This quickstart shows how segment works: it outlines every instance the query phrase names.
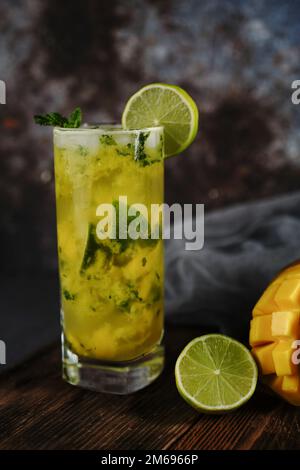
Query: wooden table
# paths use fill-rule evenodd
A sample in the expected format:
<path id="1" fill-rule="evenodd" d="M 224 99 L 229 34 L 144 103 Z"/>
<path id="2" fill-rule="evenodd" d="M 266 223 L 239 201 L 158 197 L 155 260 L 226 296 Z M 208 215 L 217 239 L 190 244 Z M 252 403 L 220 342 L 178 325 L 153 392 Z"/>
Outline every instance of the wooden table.
<path id="1" fill-rule="evenodd" d="M 269 395 L 259 388 L 250 402 L 236 412 L 222 416 L 215 416 L 199 414 L 186 404 L 179 395 L 175 385 L 173 371 L 176 358 L 185 344 L 199 333 L 196 328 L 173 328 L 168 331 L 166 340 L 167 350 L 167 363 L 164 373 L 156 382 L 147 388 L 130 396 L 115 396 L 99 394 L 74 387 L 63 382 L 61 378 L 59 345 L 55 345 L 15 370 L 2 376 L 0 382 L 0 449 L 108 449 L 112 450 L 145 449 L 193 450 L 206 449 L 291 449 L 300 448 L 300 419 L 299 410 Z"/>

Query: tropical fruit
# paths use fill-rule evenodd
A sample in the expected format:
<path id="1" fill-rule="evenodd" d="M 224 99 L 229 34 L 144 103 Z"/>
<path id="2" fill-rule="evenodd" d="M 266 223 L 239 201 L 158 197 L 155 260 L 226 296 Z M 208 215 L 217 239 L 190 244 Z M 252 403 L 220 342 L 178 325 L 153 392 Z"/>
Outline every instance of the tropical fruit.
<path id="1" fill-rule="evenodd" d="M 253 309 L 253 317 L 250 324 L 250 336 L 249 341 L 252 348 L 252 353 L 258 365 L 263 382 L 270 386 L 272 390 L 293 405 L 300 406 L 300 378 L 298 362 L 298 348 L 297 341 L 300 337 L 300 262 L 296 262 L 280 272 L 267 288 Z"/>
<path id="2" fill-rule="evenodd" d="M 187 345 L 178 357 L 175 368 L 176 385 L 180 394 L 189 404 L 202 413 L 223 413 L 237 409 L 249 400 L 255 391 L 257 380 L 257 367 L 250 352 L 244 345 L 229 337 L 219 334 L 209 334 L 194 339 Z"/>
<path id="3" fill-rule="evenodd" d="M 122 117 L 122 125 L 124 129 L 138 129 L 147 127 L 160 126 L 164 126 L 164 135 L 165 157 L 173 156 L 183 152 L 193 141 L 197 135 L 198 127 L 198 109 L 196 104 L 190 95 L 180 87 L 163 83 L 152 83 L 142 88 L 133 95 L 128 101 L 125 107 Z"/>

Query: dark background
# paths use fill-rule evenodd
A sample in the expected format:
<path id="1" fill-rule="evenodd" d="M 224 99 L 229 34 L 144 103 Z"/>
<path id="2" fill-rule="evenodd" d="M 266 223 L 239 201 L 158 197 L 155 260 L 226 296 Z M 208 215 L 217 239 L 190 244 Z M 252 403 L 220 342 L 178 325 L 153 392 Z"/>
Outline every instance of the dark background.
<path id="1" fill-rule="evenodd" d="M 252 200 L 298 189 L 300 173 L 299 144 L 300 109 L 291 103 L 291 81 L 300 78 L 300 2 L 276 0 L 165 0 L 85 1 L 63 0 L 0 0 L 0 78 L 7 84 L 7 105 L 0 105 L 0 254 L 2 274 L 37 275 L 56 272 L 56 245 L 54 191 L 51 129 L 34 126 L 32 114 L 55 111 L 67 114 L 76 106 L 82 107 L 86 121 L 119 121 L 123 107 L 128 97 L 145 83 L 160 81 L 181 85 L 194 97 L 200 109 L 200 131 L 195 143 L 182 156 L 166 161 L 166 202 L 204 202 L 207 210 L 241 201 Z"/>
<path id="2" fill-rule="evenodd" d="M 150 447 L 165 441 L 164 448 L 191 446 L 274 448 L 299 447 L 297 416 L 267 396 L 255 400 L 246 411 L 225 421 L 198 420 L 177 401 L 173 369 L 175 358 L 186 341 L 204 332 L 222 332 L 247 342 L 250 311 L 276 270 L 299 255 L 300 107 L 291 103 L 291 82 L 300 78 L 300 0 L 0 0 L 0 78 L 7 84 L 7 104 L 0 106 L 0 338 L 7 344 L 7 365 L 0 368 L 4 375 L 1 398 L 0 447 L 14 443 L 19 447 L 59 448 L 92 445 L 96 447 L 110 439 L 114 447 L 137 448 L 148 442 Z M 278 201 L 274 210 L 256 206 L 214 214 L 207 219 L 205 249 L 188 257 L 168 266 L 167 280 L 174 299 L 167 317 L 167 359 L 170 373 L 147 396 L 129 397 L 126 402 L 79 393 L 63 386 L 58 377 L 58 353 L 46 353 L 46 346 L 59 341 L 59 313 L 52 144 L 52 129 L 35 126 L 33 114 L 57 111 L 66 115 L 78 105 L 83 109 L 85 121 L 119 121 L 126 99 L 142 86 L 155 80 L 181 85 L 195 98 L 200 110 L 199 134 L 194 144 L 182 155 L 166 161 L 166 202 L 206 203 L 206 211 L 298 190 L 298 194 Z M 19 364 L 19 371 L 8 379 L 4 372 Z M 23 361 L 35 355 L 37 360 L 27 367 Z M 180 326 L 172 332 L 172 322 Z M 117 433 L 110 432 L 115 422 Z M 191 329 L 180 328 L 190 323 Z M 249 433 L 244 430 L 246 419 Z"/>

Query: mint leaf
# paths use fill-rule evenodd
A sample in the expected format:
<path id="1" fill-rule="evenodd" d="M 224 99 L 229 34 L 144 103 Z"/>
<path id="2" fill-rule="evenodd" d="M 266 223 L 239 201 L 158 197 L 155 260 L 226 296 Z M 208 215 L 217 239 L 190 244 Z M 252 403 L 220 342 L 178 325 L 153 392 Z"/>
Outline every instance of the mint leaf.
<path id="1" fill-rule="evenodd" d="M 88 148 L 85 147 L 81 145 L 78 146 L 78 151 L 79 155 L 84 156 L 82 157 L 86 157 L 88 154 L 89 153 Z"/>
<path id="2" fill-rule="evenodd" d="M 64 289 L 63 292 L 63 294 L 66 300 L 74 300 L 76 296 L 74 295 L 76 294 L 72 294 L 66 289 Z"/>
<path id="3" fill-rule="evenodd" d="M 134 149 L 131 143 L 129 143 L 125 146 L 123 146 L 116 149 L 117 154 L 120 156 L 134 156 Z"/>
<path id="4" fill-rule="evenodd" d="M 147 156 L 145 152 L 145 142 L 149 136 L 150 132 L 140 132 L 138 138 L 137 147 L 136 145 L 135 154 L 135 160 L 136 160 L 143 166 L 149 165 L 149 160 L 148 162 Z"/>
<path id="5" fill-rule="evenodd" d="M 96 237 L 96 230 L 94 225 L 93 224 L 89 224 L 87 241 L 81 266 L 81 268 L 80 272 L 82 273 L 95 262 L 96 258 L 96 253 L 99 248 Z"/>
<path id="6" fill-rule="evenodd" d="M 161 158 L 156 159 L 152 159 L 150 156 L 146 154 L 145 147 L 145 143 L 148 138 L 150 134 L 150 132 L 140 132 L 137 138 L 137 140 L 134 151 L 134 157 L 135 161 L 137 161 L 140 166 L 144 167 L 161 161 Z M 163 139 L 162 135 L 160 139 L 161 145 L 161 155 L 163 156 Z"/>
<path id="7" fill-rule="evenodd" d="M 126 287 L 125 298 L 119 301 L 117 299 L 116 304 L 116 306 L 121 310 L 126 312 L 130 312 L 132 304 L 135 302 L 143 302 L 143 300 L 139 295 L 138 291 L 135 287 L 131 282 L 128 282 L 127 286 Z"/>
<path id="8" fill-rule="evenodd" d="M 68 121 L 68 127 L 72 128 L 72 127 L 76 128 L 80 127 L 82 119 L 82 113 L 80 108 L 78 106 L 70 115 Z"/>
<path id="9" fill-rule="evenodd" d="M 35 115 L 34 118 L 35 123 L 40 125 L 47 126 L 54 126 L 66 128 L 76 128 L 80 127 L 81 123 L 82 115 L 80 108 L 77 108 L 70 114 L 69 119 L 55 112 L 51 113 L 48 113 L 44 115 Z"/>
<path id="10" fill-rule="evenodd" d="M 54 126 L 65 127 L 65 125 L 67 121 L 67 119 L 62 116 L 58 113 L 48 113 L 50 114 L 42 115 L 35 115 L 34 118 L 36 124 L 47 126 Z"/>
<path id="11" fill-rule="evenodd" d="M 105 135 L 107 134 L 103 135 L 99 138 L 101 144 L 104 145 L 117 145 L 116 141 L 114 139 L 111 135 Z"/>

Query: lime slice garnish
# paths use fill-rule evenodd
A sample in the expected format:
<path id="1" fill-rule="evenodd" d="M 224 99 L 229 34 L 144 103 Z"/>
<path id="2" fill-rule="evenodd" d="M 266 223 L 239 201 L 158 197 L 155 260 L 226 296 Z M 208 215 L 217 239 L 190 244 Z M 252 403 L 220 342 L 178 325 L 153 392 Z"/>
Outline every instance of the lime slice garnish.
<path id="1" fill-rule="evenodd" d="M 156 83 L 145 86 L 141 89 L 130 98 L 125 107 L 122 117 L 122 126 L 126 129 L 140 129 L 149 127 L 164 126 L 165 142 L 165 156 L 167 157 L 175 155 L 182 152 L 193 142 L 198 130 L 198 110 L 194 101 L 187 92 L 177 86 L 160 83 Z"/>
<path id="2" fill-rule="evenodd" d="M 237 341 L 223 335 L 211 334 L 196 338 L 189 343 L 181 353 L 176 362 L 175 373 L 177 388 L 182 397 L 192 406 L 201 412 L 211 413 L 224 412 L 236 409 L 249 400 L 255 390 L 257 382 L 257 368 L 255 362 L 248 349 Z"/>

